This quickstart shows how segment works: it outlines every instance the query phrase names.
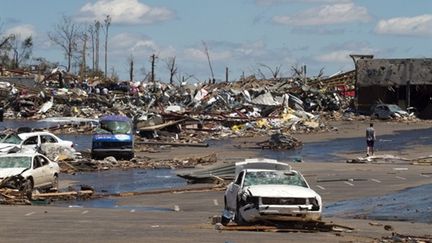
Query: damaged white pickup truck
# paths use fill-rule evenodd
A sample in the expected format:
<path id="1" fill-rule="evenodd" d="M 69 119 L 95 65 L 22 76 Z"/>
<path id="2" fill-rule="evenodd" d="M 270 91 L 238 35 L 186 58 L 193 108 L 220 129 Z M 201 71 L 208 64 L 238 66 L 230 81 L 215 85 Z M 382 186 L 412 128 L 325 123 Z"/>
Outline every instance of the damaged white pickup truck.
<path id="1" fill-rule="evenodd" d="M 249 159 L 245 161 L 236 163 L 236 175 L 235 180 L 228 185 L 224 198 L 225 205 L 224 212 L 222 216 L 222 224 L 226 225 L 233 219 L 239 224 L 247 224 L 259 221 L 294 221 L 317 220 L 321 219 L 322 205 L 322 200 L 319 194 L 312 190 L 304 178 L 298 171 L 292 170 L 288 164 L 266 159 Z"/>

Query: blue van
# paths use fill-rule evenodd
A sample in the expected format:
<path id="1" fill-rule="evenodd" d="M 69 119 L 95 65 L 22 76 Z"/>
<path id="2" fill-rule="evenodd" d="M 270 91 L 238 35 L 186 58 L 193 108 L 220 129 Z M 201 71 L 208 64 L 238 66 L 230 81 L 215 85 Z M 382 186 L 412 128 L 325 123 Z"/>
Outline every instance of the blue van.
<path id="1" fill-rule="evenodd" d="M 91 157 L 94 159 L 102 159 L 109 156 L 113 156 L 117 159 L 132 159 L 134 156 L 134 136 L 133 129 L 132 120 L 125 116 L 117 115 L 110 115 L 102 117 L 99 121 L 99 125 L 92 137 L 92 142 Z"/>

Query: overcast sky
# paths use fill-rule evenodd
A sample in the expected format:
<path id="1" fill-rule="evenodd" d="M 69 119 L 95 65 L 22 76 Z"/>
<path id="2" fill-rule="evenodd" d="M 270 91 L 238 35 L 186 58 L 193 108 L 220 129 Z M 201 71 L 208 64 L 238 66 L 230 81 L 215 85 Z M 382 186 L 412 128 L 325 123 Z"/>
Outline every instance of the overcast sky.
<path id="1" fill-rule="evenodd" d="M 292 75 L 291 67 L 296 66 L 307 65 L 308 75 L 317 75 L 322 67 L 327 76 L 339 71 L 348 71 L 353 69 L 353 63 L 348 54 L 372 54 L 377 58 L 418 58 L 431 57 L 432 49 L 432 0 L 364 0 L 360 1 L 348 0 L 107 0 L 92 1 L 76 0 L 71 1 L 49 0 L 16 0 L 4 1 L 0 7 L 0 29 L 3 34 L 14 33 L 24 38 L 31 34 L 35 41 L 33 57 L 46 57 L 48 60 L 66 65 L 66 61 L 60 48 L 49 42 L 47 35 L 61 19 L 63 15 L 72 17 L 76 22 L 84 25 L 93 23 L 95 19 L 103 20 L 106 15 L 113 17 L 110 29 L 108 70 L 114 69 L 123 80 L 128 78 L 127 58 L 134 55 L 137 80 L 142 79 L 144 75 L 138 70 L 144 67 L 148 72 L 150 68 L 149 58 L 154 52 L 158 57 L 156 75 L 166 80 L 168 72 L 164 60 L 174 55 L 177 59 L 179 73 L 185 75 L 194 75 L 197 79 L 204 80 L 212 77 L 204 50 L 203 41 L 207 45 L 216 79 L 225 79 L 225 67 L 229 67 L 230 80 L 237 80 L 243 72 L 247 75 L 253 74 L 263 64 L 273 69 L 279 65 L 284 76 Z M 100 68 L 104 69 L 102 50 Z"/>

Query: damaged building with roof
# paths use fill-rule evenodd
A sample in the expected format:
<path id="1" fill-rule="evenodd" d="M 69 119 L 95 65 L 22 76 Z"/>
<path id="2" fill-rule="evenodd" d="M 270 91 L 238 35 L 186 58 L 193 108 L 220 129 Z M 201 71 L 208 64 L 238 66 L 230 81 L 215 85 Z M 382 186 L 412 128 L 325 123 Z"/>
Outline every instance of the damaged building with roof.
<path id="1" fill-rule="evenodd" d="M 373 56 L 363 56 L 357 55 L 356 58 L 352 55 L 355 62 L 356 72 L 356 102 L 357 110 L 365 113 L 370 112 L 371 107 L 378 103 L 396 104 L 405 110 L 409 107 L 414 107 L 418 112 L 420 118 L 432 119 L 432 58 L 414 59 L 373 59 Z"/>

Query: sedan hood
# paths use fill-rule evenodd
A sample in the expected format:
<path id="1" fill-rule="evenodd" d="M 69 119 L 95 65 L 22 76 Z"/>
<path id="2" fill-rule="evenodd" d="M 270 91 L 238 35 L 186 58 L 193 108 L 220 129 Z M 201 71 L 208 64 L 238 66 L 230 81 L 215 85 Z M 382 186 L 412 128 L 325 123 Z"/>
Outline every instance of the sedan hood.
<path id="1" fill-rule="evenodd" d="M 2 179 L 7 177 L 17 175 L 24 171 L 27 168 L 3 168 L 1 169 L 0 170 L 0 178 L 2 178 Z"/>
<path id="2" fill-rule="evenodd" d="M 250 192 L 252 196 L 257 197 L 273 197 L 282 198 L 295 197 L 299 198 L 320 197 L 316 192 L 309 188 L 299 186 L 285 185 L 256 185 L 254 186 L 247 187 L 243 189 Z"/>

